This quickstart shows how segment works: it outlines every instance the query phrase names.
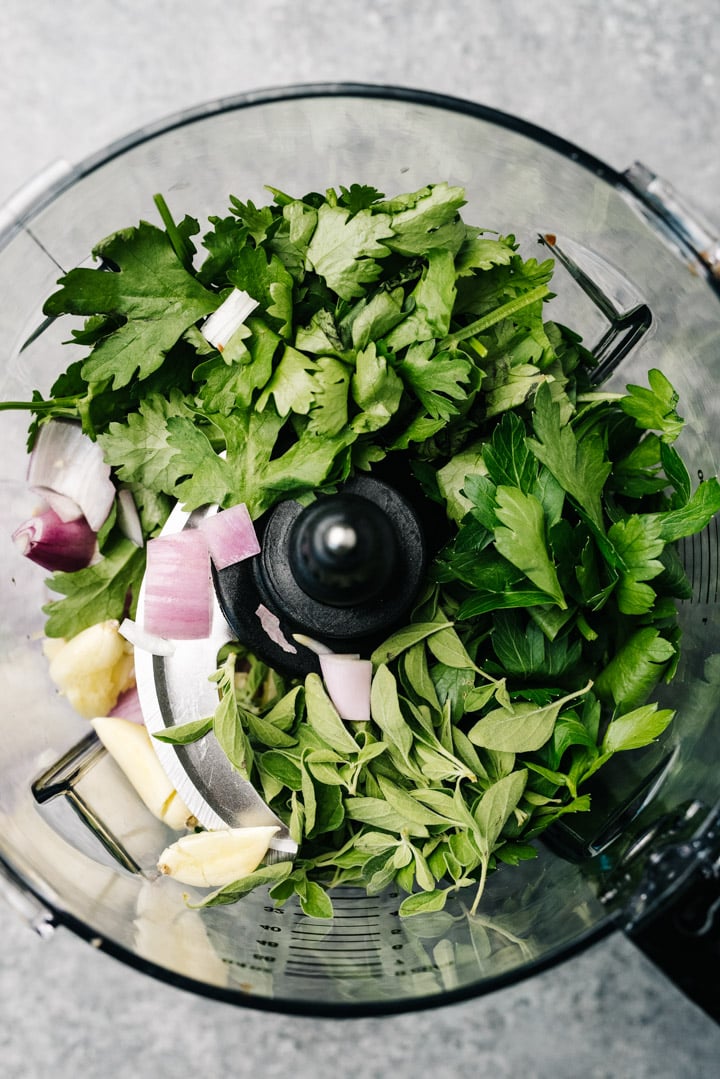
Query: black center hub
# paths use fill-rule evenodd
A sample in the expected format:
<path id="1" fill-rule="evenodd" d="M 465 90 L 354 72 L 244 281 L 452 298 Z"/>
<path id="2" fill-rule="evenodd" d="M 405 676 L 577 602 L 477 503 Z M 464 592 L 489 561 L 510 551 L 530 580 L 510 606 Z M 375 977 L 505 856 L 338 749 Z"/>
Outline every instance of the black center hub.
<path id="1" fill-rule="evenodd" d="M 256 523 L 262 554 L 214 573 L 215 588 L 223 614 L 240 641 L 274 668 L 299 677 L 319 668 L 316 654 L 294 639 L 298 633 L 321 641 L 337 652 L 358 652 L 366 657 L 392 630 L 401 626 L 422 583 L 426 566 L 425 540 L 418 516 L 408 500 L 392 486 L 371 476 L 349 480 L 338 494 L 320 496 L 307 507 L 290 500 L 280 503 Z M 263 623 L 266 610 L 280 619 L 280 634 L 268 633 Z"/>

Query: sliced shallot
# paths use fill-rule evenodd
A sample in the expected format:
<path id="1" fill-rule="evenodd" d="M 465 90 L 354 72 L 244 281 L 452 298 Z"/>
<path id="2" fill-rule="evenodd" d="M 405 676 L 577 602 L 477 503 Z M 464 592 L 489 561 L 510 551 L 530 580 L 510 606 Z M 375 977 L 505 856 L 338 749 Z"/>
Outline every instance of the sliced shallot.
<path id="1" fill-rule="evenodd" d="M 120 634 L 134 647 L 155 655 L 168 656 L 174 654 L 175 648 L 173 641 L 149 632 L 130 619 L 126 618 L 121 623 L 119 627 Z"/>
<path id="2" fill-rule="evenodd" d="M 256 610 L 255 613 L 259 620 L 264 631 L 271 641 L 279 646 L 283 651 L 293 654 L 297 654 L 297 648 L 289 642 L 282 631 L 278 617 L 264 605 L 260 604 Z"/>
<path id="3" fill-rule="evenodd" d="M 115 705 L 108 714 L 112 717 L 122 718 L 140 725 L 144 725 L 144 718 L 141 707 L 137 686 L 133 686 L 122 693 L 121 693 Z"/>
<path id="4" fill-rule="evenodd" d="M 96 550 L 96 536 L 83 516 L 66 522 L 49 506 L 18 527 L 12 534 L 13 541 L 22 554 L 46 570 L 73 572 L 88 566 Z"/>
<path id="5" fill-rule="evenodd" d="M 247 507 L 243 502 L 232 507 L 202 519 L 198 527 L 205 537 L 214 566 L 219 570 L 256 555 L 260 552 L 260 545 Z"/>
<path id="6" fill-rule="evenodd" d="M 107 518 L 115 497 L 115 488 L 110 477 L 110 467 L 104 462 L 101 446 L 84 434 L 80 426 L 72 421 L 52 420 L 41 425 L 30 458 L 27 483 L 50 501 L 53 493 L 63 497 L 55 501 L 53 507 L 64 520 L 83 515 L 93 531 L 97 532 Z M 79 512 L 73 514 L 73 503 Z"/>
<path id="7" fill-rule="evenodd" d="M 234 334 L 258 305 L 257 301 L 252 298 L 247 292 L 234 288 L 220 305 L 205 321 L 201 327 L 201 333 L 211 344 L 221 352 Z"/>
<path id="8" fill-rule="evenodd" d="M 210 635 L 212 612 L 212 591 L 209 554 L 204 536 L 197 529 L 186 529 L 181 532 L 151 539 L 146 546 L 147 564 L 144 585 L 144 606 L 143 629 L 152 636 L 181 640 L 203 639 Z"/>
<path id="9" fill-rule="evenodd" d="M 292 635 L 294 640 L 299 644 L 318 655 L 332 653 L 332 649 L 323 643 L 304 634 L 296 633 Z"/>
<path id="10" fill-rule="evenodd" d="M 125 487 L 118 492 L 117 501 L 117 522 L 120 529 L 127 538 L 139 548 L 144 547 L 144 537 L 139 513 L 131 491 Z"/>
<path id="11" fill-rule="evenodd" d="M 372 664 L 370 660 L 362 660 L 357 655 L 330 653 L 319 654 L 319 661 L 326 689 L 338 713 L 343 720 L 355 722 L 364 722 L 370 720 L 370 697 L 372 674 Z"/>

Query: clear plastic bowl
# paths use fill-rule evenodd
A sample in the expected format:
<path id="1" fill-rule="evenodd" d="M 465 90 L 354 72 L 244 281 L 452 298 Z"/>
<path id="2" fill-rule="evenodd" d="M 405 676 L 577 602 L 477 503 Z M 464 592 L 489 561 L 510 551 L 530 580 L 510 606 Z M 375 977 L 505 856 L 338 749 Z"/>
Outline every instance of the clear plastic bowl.
<path id="1" fill-rule="evenodd" d="M 33 507 L 24 483 L 26 415 L 2 414 L 0 562 L 2 573 L 0 859 L 12 888 L 38 916 L 65 925 L 122 960 L 197 992 L 245 1005 L 313 1015 L 377 1014 L 430 1006 L 484 992 L 538 971 L 660 904 L 683 871 L 647 876 L 648 857 L 673 835 L 695 830 L 720 797 L 717 739 L 709 736 L 719 708 L 718 533 L 714 525 L 690 544 L 684 555 L 695 591 L 681 612 L 685 651 L 676 682 L 663 696 L 679 713 L 667 736 L 615 769 L 579 833 L 568 827 L 540 846 L 538 860 L 490 876 L 480 917 L 469 919 L 460 898 L 441 913 L 400 920 L 397 894 L 372 897 L 347 889 L 336 896 L 333 922 L 310 920 L 291 904 L 279 911 L 259 892 L 237 904 L 200 913 L 186 907 L 181 886 L 154 873 L 155 858 L 169 838 L 162 825 L 147 815 L 111 761 L 87 739 L 87 726 L 53 690 L 41 651 L 43 574 L 16 554 L 9 535 Z M 551 241 L 559 263 L 556 311 L 600 349 L 608 378 L 641 382 L 649 367 L 661 367 L 679 391 L 687 424 L 680 448 L 698 475 L 716 474 L 719 463 L 720 322 L 716 289 L 693 251 L 633 181 L 548 133 L 471 103 L 401 89 L 355 86 L 308 86 L 220 101 L 136 134 L 76 168 L 58 171 L 52 187 L 12 214 L 0 252 L 0 388 L 5 399 L 26 398 L 36 387 L 45 393 L 67 360 L 63 327 L 43 324 L 42 304 L 62 272 L 87 260 L 94 243 L 114 230 L 154 216 L 152 195 L 162 191 L 176 215 L 222 213 L 232 192 L 261 205 L 267 183 L 297 194 L 352 183 L 369 183 L 390 195 L 442 179 L 467 188 L 466 221 L 516 233 L 527 252 Z"/>

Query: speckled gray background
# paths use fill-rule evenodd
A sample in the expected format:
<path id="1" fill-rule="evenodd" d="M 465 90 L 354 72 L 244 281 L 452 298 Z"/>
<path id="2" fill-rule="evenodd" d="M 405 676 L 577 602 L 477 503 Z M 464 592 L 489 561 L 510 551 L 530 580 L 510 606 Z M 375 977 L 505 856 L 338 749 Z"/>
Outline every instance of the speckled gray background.
<path id="1" fill-rule="evenodd" d="M 115 138 L 189 105 L 266 86 L 315 81 L 387 82 L 465 96 L 551 128 L 621 169 L 638 158 L 668 179 L 701 209 L 718 220 L 720 3 L 716 0 L 545 0 L 465 0 L 461 2 L 354 0 L 234 0 L 1 0 L 0 19 L 0 203 L 58 156 L 74 162 Z M 86 1079 L 184 1076 L 331 1077 L 489 1076 L 540 1079 L 710 1079 L 718 1074 L 720 1030 L 661 977 L 622 937 L 613 937 L 561 967 L 487 998 L 422 1014 L 382 1020 L 319 1022 L 242 1011 L 192 997 L 123 967 L 62 931 L 44 943 L 0 903 L 0 1075 L 15 1079 L 82 1076 Z"/>

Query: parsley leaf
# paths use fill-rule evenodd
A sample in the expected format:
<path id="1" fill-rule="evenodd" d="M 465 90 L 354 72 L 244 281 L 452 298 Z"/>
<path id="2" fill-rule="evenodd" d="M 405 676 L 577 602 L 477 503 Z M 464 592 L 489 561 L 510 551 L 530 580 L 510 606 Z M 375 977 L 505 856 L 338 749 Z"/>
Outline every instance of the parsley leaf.
<path id="1" fill-rule="evenodd" d="M 94 624 L 110 619 L 121 620 L 125 615 L 128 593 L 132 593 L 133 601 L 130 611 L 131 617 L 145 565 L 145 553 L 128 539 L 120 538 L 107 546 L 102 559 L 84 569 L 73 572 L 57 572 L 48 581 L 48 587 L 66 598 L 49 602 L 43 609 L 48 616 L 44 631 L 48 637 L 71 637 Z"/>
<path id="2" fill-rule="evenodd" d="M 619 610 L 626 614 L 644 614 L 651 610 L 656 597 L 654 590 L 646 582 L 658 576 L 663 570 L 663 564 L 659 559 L 665 545 L 661 535 L 661 522 L 655 517 L 641 518 L 635 515 L 613 524 L 607 535 L 622 562 L 622 568 L 616 594 Z"/>
<path id="3" fill-rule="evenodd" d="M 528 445 L 537 458 L 546 466 L 563 488 L 586 513 L 590 521 L 600 530 L 604 529 L 601 495 L 612 466 L 605 456 L 600 436 L 591 435 L 579 443 L 570 425 L 561 423 L 559 405 L 552 400 L 551 392 L 547 384 L 542 384 L 536 392 L 533 425 L 537 439 L 528 439 Z"/>
<path id="4" fill-rule="evenodd" d="M 489 476 L 495 484 L 508 484 L 527 494 L 531 492 L 537 473 L 537 464 L 527 444 L 525 426 L 519 416 L 512 412 L 507 412 L 500 420 L 483 452 L 483 459 Z"/>
<path id="5" fill-rule="evenodd" d="M 567 605 L 558 580 L 557 573 L 548 553 L 545 534 L 545 520 L 542 506 L 533 495 L 528 495 L 513 487 L 499 486 L 496 491 L 496 515 L 499 523 L 495 530 L 495 544 L 498 551 L 529 578 L 536 586 L 548 594 L 557 605 L 564 609 Z"/>
<path id="6" fill-rule="evenodd" d="M 657 369 L 651 369 L 648 373 L 649 388 L 629 384 L 627 388 L 627 395 L 620 400 L 620 407 L 626 414 L 634 418 L 639 427 L 660 431 L 663 441 L 670 442 L 675 441 L 683 426 L 683 421 L 676 410 L 679 398 L 677 393 L 665 375 Z"/>

